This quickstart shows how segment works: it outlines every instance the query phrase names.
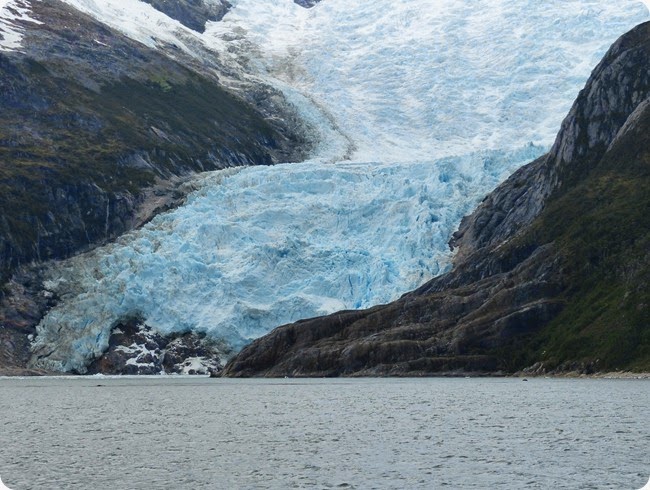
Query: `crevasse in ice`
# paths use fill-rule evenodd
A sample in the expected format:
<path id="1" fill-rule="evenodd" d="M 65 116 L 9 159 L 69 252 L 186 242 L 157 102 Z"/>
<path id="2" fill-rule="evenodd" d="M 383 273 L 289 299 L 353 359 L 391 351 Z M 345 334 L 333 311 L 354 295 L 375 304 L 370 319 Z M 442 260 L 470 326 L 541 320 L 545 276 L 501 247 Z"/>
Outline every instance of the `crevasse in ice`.
<path id="1" fill-rule="evenodd" d="M 228 341 L 235 350 L 281 324 L 342 309 L 361 308 L 393 300 L 449 267 L 447 240 L 464 214 L 513 170 L 540 155 L 550 145 L 565 113 L 591 70 L 614 39 L 648 16 L 647 8 L 639 1 L 571 0 L 542 2 L 525 0 L 475 1 L 405 0 L 397 1 L 326 0 L 306 11 L 289 0 L 230 0 L 234 7 L 222 22 L 210 25 L 204 34 L 193 33 L 136 0 L 65 0 L 150 46 L 180 35 L 187 50 L 197 42 L 239 68 L 282 89 L 317 134 L 321 144 L 312 160 L 299 164 L 222 171 L 201 176 L 186 204 L 112 244 L 51 267 L 45 285 L 63 299 L 39 324 L 36 349 L 52 353 L 39 363 L 62 370 L 80 369 L 106 347 L 111 328 L 122 318 L 137 317 L 163 332 L 199 330 Z"/>

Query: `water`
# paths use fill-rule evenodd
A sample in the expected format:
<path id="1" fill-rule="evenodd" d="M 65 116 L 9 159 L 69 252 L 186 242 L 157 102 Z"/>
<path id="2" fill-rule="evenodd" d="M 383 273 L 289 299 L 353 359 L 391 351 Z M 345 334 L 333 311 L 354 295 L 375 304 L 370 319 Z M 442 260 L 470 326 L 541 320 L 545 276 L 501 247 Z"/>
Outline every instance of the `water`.
<path id="1" fill-rule="evenodd" d="M 646 483 L 650 471 L 648 410 L 650 395 L 648 380 L 490 379 L 237 380 L 176 377 L 94 378 L 0 379 L 0 475 L 11 490 L 80 488 L 87 489 L 284 489 L 293 488 L 422 489 L 445 488 L 638 489 Z"/>

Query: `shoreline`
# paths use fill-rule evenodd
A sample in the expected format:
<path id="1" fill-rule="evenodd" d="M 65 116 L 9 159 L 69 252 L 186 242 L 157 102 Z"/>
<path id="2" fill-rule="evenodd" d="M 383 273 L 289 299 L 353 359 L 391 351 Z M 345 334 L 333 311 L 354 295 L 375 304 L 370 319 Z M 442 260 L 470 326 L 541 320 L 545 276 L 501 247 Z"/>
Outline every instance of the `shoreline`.
<path id="1" fill-rule="evenodd" d="M 474 372 L 470 373 L 461 373 L 457 372 L 387 376 L 348 376 L 328 377 L 325 379 L 369 379 L 438 378 L 442 379 L 457 378 L 508 378 L 524 380 L 535 379 L 597 379 L 620 380 L 650 380 L 650 372 L 617 371 L 586 374 L 575 371 L 570 372 L 539 374 L 518 373 L 506 374 L 501 372 L 489 373 Z M 87 379 L 106 377 L 115 378 L 126 377 L 130 379 L 160 377 L 186 378 L 190 379 L 194 378 L 215 377 L 208 375 L 167 374 L 147 375 L 107 375 L 101 374 L 83 375 L 67 373 L 56 373 L 36 369 L 8 368 L 0 368 L 0 378 L 6 379 L 15 378 L 72 378 Z M 221 378 L 225 379 L 239 379 L 272 380 L 289 379 L 293 380 L 308 379 L 324 379 L 323 377 L 315 376 L 275 377 L 254 376 L 243 378 Z"/>
<path id="2" fill-rule="evenodd" d="M 515 377 L 526 378 L 555 378 L 578 379 L 637 379 L 650 380 L 650 372 L 634 372 L 622 371 L 620 372 L 608 372 L 588 374 L 582 374 L 578 372 L 571 372 L 554 374 L 538 375 L 520 375 Z"/>

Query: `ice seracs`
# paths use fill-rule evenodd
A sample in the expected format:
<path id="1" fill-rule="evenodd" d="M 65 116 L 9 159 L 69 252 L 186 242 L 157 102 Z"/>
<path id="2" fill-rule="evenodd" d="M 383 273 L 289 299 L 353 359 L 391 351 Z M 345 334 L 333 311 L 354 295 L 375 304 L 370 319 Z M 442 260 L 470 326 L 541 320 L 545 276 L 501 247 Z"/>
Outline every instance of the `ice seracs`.
<path id="1" fill-rule="evenodd" d="M 43 367 L 82 371 L 88 355 L 98 355 L 107 347 L 111 327 L 135 315 L 162 334 L 195 330 L 223 340 L 236 350 L 278 325 L 343 309 L 362 308 L 390 301 L 447 269 L 450 260 L 446 240 L 462 216 L 471 210 L 480 189 L 494 187 L 509 171 L 542 154 L 543 148 L 527 145 L 517 151 L 478 153 L 431 162 L 401 164 L 307 163 L 216 172 L 202 177 L 200 189 L 190 196 L 185 206 L 157 217 L 142 229 L 93 252 L 68 261 L 50 271 L 45 285 L 63 299 L 62 307 L 53 309 L 39 325 L 35 353 L 49 352 L 48 358 L 39 360 Z"/>

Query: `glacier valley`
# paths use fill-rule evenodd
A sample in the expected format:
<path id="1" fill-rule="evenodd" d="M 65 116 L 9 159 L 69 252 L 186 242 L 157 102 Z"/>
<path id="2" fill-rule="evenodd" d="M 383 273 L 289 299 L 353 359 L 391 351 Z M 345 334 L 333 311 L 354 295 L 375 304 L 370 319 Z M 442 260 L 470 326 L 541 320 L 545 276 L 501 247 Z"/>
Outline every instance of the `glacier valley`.
<path id="1" fill-rule="evenodd" d="M 221 22 L 209 23 L 203 34 L 193 32 L 137 0 L 64 0 L 139 41 L 163 51 L 172 42 L 197 59 L 214 56 L 249 80 L 261 80 L 281 90 L 300 115 L 316 143 L 313 158 L 303 163 L 219 171 L 198 176 L 185 204 L 111 244 L 49 267 L 45 288 L 62 299 L 37 326 L 34 365 L 58 370 L 83 372 L 87 363 L 105 351 L 112 328 L 122 320 L 136 318 L 163 333 L 198 331 L 226 342 L 234 351 L 281 324 L 345 309 L 362 308 L 391 301 L 449 268 L 451 256 L 446 242 L 461 220 L 483 197 L 514 170 L 543 154 L 550 146 L 570 105 L 598 60 L 616 38 L 649 16 L 643 1 L 576 0 L 540 2 L 531 0 L 468 1 L 416 0 L 388 1 L 326 0 L 307 10 L 288 0 L 231 0 L 233 7 Z"/>

